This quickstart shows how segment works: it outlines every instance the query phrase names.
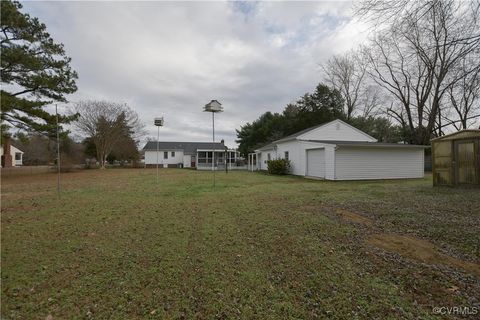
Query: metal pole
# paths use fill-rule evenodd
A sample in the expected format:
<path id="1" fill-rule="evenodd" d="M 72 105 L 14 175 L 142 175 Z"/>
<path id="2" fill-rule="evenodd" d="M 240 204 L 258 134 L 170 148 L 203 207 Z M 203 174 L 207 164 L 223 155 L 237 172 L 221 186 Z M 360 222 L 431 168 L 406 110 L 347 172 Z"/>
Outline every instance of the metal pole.
<path id="1" fill-rule="evenodd" d="M 212 121 L 213 139 L 213 144 L 212 161 L 213 179 L 213 187 L 215 190 L 215 131 L 214 120 L 214 116 L 215 112 L 212 112 Z"/>
<path id="2" fill-rule="evenodd" d="M 57 104 L 55 104 L 56 120 L 56 124 L 57 148 L 57 194 L 59 198 L 60 196 L 60 145 L 59 140 L 60 142 L 59 135 L 59 128 L 58 109 Z"/>
<path id="3" fill-rule="evenodd" d="M 157 157 L 156 164 L 157 178 L 157 185 L 159 181 L 159 126 L 157 126 L 157 145 L 156 155 Z"/>

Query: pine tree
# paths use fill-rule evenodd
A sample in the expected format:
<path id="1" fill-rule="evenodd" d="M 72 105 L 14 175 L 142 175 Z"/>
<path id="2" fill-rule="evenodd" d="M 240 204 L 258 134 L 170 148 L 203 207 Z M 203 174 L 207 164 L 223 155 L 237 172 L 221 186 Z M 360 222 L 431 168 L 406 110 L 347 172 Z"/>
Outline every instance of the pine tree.
<path id="1" fill-rule="evenodd" d="M 66 102 L 65 95 L 73 93 L 77 90 L 75 82 L 77 74 L 70 66 L 71 58 L 66 56 L 63 44 L 54 42 L 50 35 L 46 30 L 46 26 L 37 19 L 19 11 L 23 6 L 17 2 L 1 0 L 1 31 L 0 35 L 1 49 L 1 80 L 2 84 L 1 95 L 1 123 L 7 122 L 18 128 L 33 130 L 44 133 L 51 133 L 55 130 L 56 116 L 45 111 L 45 106 L 54 102 Z M 58 121 L 62 123 L 67 123 L 74 120 L 75 116 L 67 116 L 61 115 Z"/>

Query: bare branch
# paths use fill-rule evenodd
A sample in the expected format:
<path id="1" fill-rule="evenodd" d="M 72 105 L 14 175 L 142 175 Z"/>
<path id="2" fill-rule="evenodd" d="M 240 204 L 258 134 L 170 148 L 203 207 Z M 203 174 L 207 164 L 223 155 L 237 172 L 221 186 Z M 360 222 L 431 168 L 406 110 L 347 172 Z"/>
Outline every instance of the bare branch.
<path id="1" fill-rule="evenodd" d="M 102 168 L 105 168 L 106 159 L 117 143 L 123 139 L 132 138 L 139 134 L 143 133 L 143 125 L 140 121 L 136 112 L 131 109 L 125 104 L 121 104 L 104 101 L 81 101 L 75 105 L 74 112 L 81 114 L 75 125 L 83 134 L 92 139 L 97 149 L 97 160 L 99 160 Z"/>

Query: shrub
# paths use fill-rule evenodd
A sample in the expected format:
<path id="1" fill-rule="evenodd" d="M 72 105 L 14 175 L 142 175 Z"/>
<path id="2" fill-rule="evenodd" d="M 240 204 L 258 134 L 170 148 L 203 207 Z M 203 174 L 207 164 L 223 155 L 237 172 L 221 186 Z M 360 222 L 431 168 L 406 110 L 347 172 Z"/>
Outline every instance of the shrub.
<path id="1" fill-rule="evenodd" d="M 267 162 L 268 170 L 268 171 L 271 174 L 284 175 L 290 172 L 290 161 L 285 159 L 277 159 L 275 160 L 271 160 Z"/>

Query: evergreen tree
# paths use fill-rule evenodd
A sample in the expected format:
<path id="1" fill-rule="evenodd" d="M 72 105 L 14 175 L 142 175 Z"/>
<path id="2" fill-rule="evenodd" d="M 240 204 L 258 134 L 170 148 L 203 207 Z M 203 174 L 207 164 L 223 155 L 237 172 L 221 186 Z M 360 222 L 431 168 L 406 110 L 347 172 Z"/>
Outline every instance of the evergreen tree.
<path id="1" fill-rule="evenodd" d="M 67 101 L 64 95 L 74 93 L 77 89 L 75 82 L 78 74 L 70 68 L 71 58 L 66 56 L 63 45 L 55 42 L 46 30 L 46 26 L 37 19 L 19 11 L 22 7 L 20 3 L 7 0 L 1 0 L 1 30 L 0 34 L 1 50 L 1 80 L 2 84 L 1 95 L 1 121 L 10 123 L 18 128 L 29 129 L 45 133 L 51 133 L 55 132 L 56 116 L 45 111 L 44 106 L 56 101 L 61 102 Z M 73 120 L 76 116 L 67 116 L 61 115 L 58 121 L 62 123 L 67 123 Z"/>
<path id="2" fill-rule="evenodd" d="M 310 127 L 331 121 L 335 119 L 344 119 L 345 115 L 343 111 L 344 101 L 339 91 L 330 88 L 320 83 L 313 93 L 308 93 L 303 96 L 294 104 L 290 104 L 286 106 L 282 114 L 267 112 L 262 115 L 255 121 L 247 124 L 236 130 L 238 139 L 236 141 L 239 145 L 239 150 L 241 154 L 245 155 L 257 148 L 269 143 Z"/>

